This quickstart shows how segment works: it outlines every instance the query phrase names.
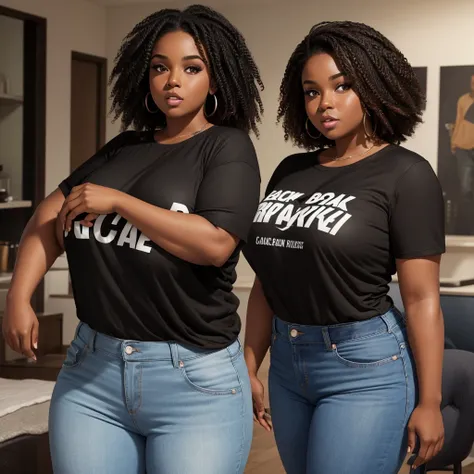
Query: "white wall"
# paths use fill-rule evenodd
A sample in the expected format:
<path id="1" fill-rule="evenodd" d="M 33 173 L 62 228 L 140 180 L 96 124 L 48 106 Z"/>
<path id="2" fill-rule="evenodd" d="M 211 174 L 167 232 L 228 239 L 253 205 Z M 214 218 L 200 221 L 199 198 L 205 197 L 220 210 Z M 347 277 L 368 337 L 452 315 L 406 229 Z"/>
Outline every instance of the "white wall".
<path id="1" fill-rule="evenodd" d="M 23 109 L 22 104 L 0 103 L 0 162 L 5 172 L 9 174 L 11 179 L 11 195 L 16 199 L 22 199 L 22 161 L 23 135 L 22 131 Z M 8 95 L 23 96 L 23 22 L 16 19 L 0 16 L 0 44 L 5 45 L 0 50 L 0 73 L 7 82 Z"/>
<path id="2" fill-rule="evenodd" d="M 337 2 L 309 2 L 305 0 L 281 1 L 272 2 L 215 7 L 239 28 L 244 35 L 259 66 L 266 87 L 263 96 L 265 108 L 264 122 L 261 127 L 261 137 L 255 143 L 259 158 L 264 186 L 278 162 L 293 150 L 290 144 L 284 143 L 282 130 L 275 123 L 280 82 L 288 59 L 298 43 L 315 23 L 326 20 L 351 20 L 364 22 L 378 29 L 392 40 L 404 53 L 413 66 L 428 66 L 428 101 L 423 123 L 418 129 L 416 135 L 405 145 L 426 157 L 435 169 L 437 165 L 439 89 L 439 69 L 441 65 L 465 65 L 474 64 L 473 34 L 474 0 L 456 0 L 447 5 L 445 0 L 400 0 L 396 2 L 386 2 L 382 0 L 341 0 Z M 158 3 L 108 8 L 107 16 L 108 27 L 107 42 L 107 53 L 110 66 L 121 40 L 138 21 L 152 12 L 165 7 L 177 8 L 192 2 L 175 2 L 168 4 Z M 242 259 L 238 269 L 240 283 L 244 284 L 253 278 L 248 264 Z M 119 124 L 109 124 L 107 132 L 109 138 L 117 134 Z M 203 0 L 206 5 L 212 2 Z"/>
<path id="3" fill-rule="evenodd" d="M 46 193 L 51 192 L 63 178 L 69 174 L 70 152 L 70 92 L 71 50 L 106 57 L 106 8 L 96 5 L 86 0 L 0 0 L 0 5 L 42 17 L 47 18 L 47 56 L 46 121 Z M 2 49 L 6 46 L 2 43 Z"/>

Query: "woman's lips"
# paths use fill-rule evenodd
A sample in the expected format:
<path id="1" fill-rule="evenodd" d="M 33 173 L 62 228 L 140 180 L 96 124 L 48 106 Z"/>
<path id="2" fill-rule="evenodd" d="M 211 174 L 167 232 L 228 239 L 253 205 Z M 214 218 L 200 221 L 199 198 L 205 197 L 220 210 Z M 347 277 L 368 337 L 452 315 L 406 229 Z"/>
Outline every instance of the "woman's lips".
<path id="1" fill-rule="evenodd" d="M 171 106 L 176 106 L 180 105 L 183 101 L 183 99 L 175 97 L 168 97 L 166 100 L 167 104 Z"/>
<path id="2" fill-rule="evenodd" d="M 326 129 L 330 129 L 334 128 L 337 124 L 338 120 L 336 119 L 330 119 L 332 120 L 328 120 L 322 121 L 322 126 Z"/>

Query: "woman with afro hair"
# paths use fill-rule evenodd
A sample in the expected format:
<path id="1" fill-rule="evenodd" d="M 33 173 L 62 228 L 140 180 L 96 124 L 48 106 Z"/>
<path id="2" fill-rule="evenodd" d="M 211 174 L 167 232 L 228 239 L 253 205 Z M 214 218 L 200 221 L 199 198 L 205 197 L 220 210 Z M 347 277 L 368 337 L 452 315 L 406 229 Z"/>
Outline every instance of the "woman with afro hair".
<path id="1" fill-rule="evenodd" d="M 270 180 L 263 200 L 259 206 L 244 253 L 257 274 L 248 305 L 245 353 L 251 379 L 255 414 L 263 427 L 271 429 L 263 402 L 263 386 L 256 375 L 267 350 L 271 346 L 269 389 L 272 422 L 279 452 L 287 474 L 397 474 L 408 451 L 419 453 L 412 466 L 416 469 L 439 452 L 443 443 L 443 424 L 440 410 L 443 349 L 443 322 L 439 298 L 439 270 L 441 254 L 445 252 L 443 198 L 439 183 L 428 161 L 399 144 L 411 136 L 420 120 L 424 98 L 412 68 L 403 55 L 385 36 L 365 24 L 343 21 L 318 23 L 297 46 L 289 60 L 282 82 L 278 118 L 282 120 L 285 136 L 307 152 L 290 155 L 280 163 Z M 406 314 L 396 308 L 388 292 L 393 273 L 397 272 Z"/>
<path id="2" fill-rule="evenodd" d="M 263 109 L 259 93 L 263 88 L 258 69 L 240 32 L 221 15 L 208 7 L 194 5 L 183 10 L 167 9 L 156 12 L 137 24 L 122 42 L 112 73 L 112 111 L 121 119 L 123 131 L 60 183 L 59 188 L 42 202 L 25 229 L 8 299 L 3 331 L 11 348 L 34 359 L 38 338 L 38 321 L 29 303 L 36 286 L 64 248 L 67 255 L 79 323 L 56 384 L 51 402 L 49 429 L 53 467 L 56 474 L 236 474 L 244 471 L 252 438 L 252 405 L 249 378 L 238 336 L 241 325 L 237 312 L 238 300 L 233 291 L 235 268 L 258 204 L 260 183 L 258 161 L 249 133 L 256 132 Z"/>

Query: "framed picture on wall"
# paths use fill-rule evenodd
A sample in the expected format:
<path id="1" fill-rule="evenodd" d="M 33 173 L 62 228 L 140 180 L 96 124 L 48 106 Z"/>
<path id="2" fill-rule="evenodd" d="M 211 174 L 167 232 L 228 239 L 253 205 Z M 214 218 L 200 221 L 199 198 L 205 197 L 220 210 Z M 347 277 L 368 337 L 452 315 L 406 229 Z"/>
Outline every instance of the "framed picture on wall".
<path id="1" fill-rule="evenodd" d="M 474 66 L 446 66 L 440 68 L 440 98 L 439 121 L 438 158 L 438 174 L 443 190 L 445 201 L 446 233 L 450 235 L 467 236 L 474 238 Z"/>
<path id="2" fill-rule="evenodd" d="M 438 158 L 438 176 L 442 186 L 445 199 L 446 231 L 448 235 L 468 236 L 474 238 L 474 65 L 470 66 L 448 66 L 440 68 L 440 98 L 439 121 Z"/>
<path id="3" fill-rule="evenodd" d="M 413 69 L 418 80 L 421 86 L 423 94 L 424 94 L 425 98 L 427 97 L 427 67 L 413 67 Z M 424 109 L 426 108 L 426 104 L 423 108 Z"/>

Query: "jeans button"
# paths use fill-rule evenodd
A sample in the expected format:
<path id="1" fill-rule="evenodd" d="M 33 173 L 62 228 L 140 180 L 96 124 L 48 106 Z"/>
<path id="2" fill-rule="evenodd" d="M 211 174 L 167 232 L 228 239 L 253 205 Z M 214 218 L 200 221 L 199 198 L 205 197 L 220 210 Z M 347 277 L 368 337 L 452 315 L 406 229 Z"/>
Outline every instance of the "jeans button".
<path id="1" fill-rule="evenodd" d="M 132 346 L 126 346 L 125 351 L 125 352 L 127 355 L 131 355 L 132 354 L 134 350 Z"/>
<path id="2" fill-rule="evenodd" d="M 296 329 L 292 329 L 290 332 L 291 337 L 295 338 L 296 336 L 297 338 L 298 333 Z"/>

